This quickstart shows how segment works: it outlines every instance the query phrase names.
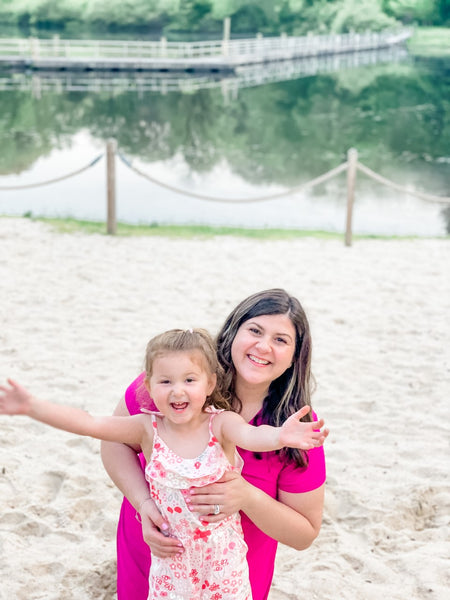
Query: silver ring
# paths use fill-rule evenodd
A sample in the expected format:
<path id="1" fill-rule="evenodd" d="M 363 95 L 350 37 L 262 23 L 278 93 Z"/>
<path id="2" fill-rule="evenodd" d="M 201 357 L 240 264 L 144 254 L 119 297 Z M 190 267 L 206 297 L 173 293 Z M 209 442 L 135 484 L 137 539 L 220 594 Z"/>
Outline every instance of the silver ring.
<path id="1" fill-rule="evenodd" d="M 220 506 L 217 504 L 215 504 L 214 507 L 213 515 L 218 515 L 220 512 Z"/>

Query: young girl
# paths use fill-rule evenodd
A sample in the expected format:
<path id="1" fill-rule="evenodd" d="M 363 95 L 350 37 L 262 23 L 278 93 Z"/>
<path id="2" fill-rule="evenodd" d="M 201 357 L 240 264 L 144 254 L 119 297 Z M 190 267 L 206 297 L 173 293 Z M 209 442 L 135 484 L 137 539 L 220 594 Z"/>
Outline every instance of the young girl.
<path id="1" fill-rule="evenodd" d="M 238 413 L 230 412 L 228 401 L 220 394 L 222 373 L 211 337 L 203 330 L 172 330 L 151 339 L 147 347 L 145 365 L 145 385 L 159 412 L 148 411 L 131 417 L 94 417 L 79 409 L 55 404 L 35 398 L 27 390 L 10 379 L 7 386 L 0 386 L 0 414 L 25 415 L 58 428 L 82 435 L 139 446 L 147 459 L 146 477 L 150 485 L 150 494 L 142 503 L 154 502 L 169 524 L 167 534 L 177 537 L 185 551 L 166 558 L 154 558 L 151 566 L 149 599 L 170 598 L 177 600 L 249 600 L 251 596 L 246 558 L 247 547 L 244 541 L 238 512 L 217 523 L 208 523 L 189 510 L 190 488 L 203 486 L 219 480 L 225 472 L 241 468 L 241 460 L 236 452 L 236 445 L 251 451 L 270 451 L 288 447 L 306 450 L 322 445 L 327 434 L 322 421 L 299 422 L 310 410 L 308 405 L 293 414 L 279 428 L 267 425 L 251 426 Z M 211 513 L 220 514 L 220 506 L 215 504 Z"/>

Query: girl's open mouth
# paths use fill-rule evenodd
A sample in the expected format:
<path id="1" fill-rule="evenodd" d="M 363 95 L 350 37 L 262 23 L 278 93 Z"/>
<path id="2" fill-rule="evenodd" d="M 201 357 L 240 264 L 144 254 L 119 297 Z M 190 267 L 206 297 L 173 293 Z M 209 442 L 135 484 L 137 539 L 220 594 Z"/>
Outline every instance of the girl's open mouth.
<path id="1" fill-rule="evenodd" d="M 181 411 L 187 408 L 188 404 L 187 402 L 183 402 L 179 403 L 171 403 L 171 405 L 174 410 Z"/>

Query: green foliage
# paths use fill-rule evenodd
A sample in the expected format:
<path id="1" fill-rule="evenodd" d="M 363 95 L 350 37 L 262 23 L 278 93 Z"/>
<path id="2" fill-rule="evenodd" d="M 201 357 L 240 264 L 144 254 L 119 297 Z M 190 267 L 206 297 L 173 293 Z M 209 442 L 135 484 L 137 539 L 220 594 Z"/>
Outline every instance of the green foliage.
<path id="1" fill-rule="evenodd" d="M 264 30 L 268 24 L 268 20 L 264 11 L 262 8 L 255 4 L 249 4 L 242 7 L 233 14 L 232 23 L 233 32 L 239 33 L 243 32 L 258 31 Z"/>
<path id="2" fill-rule="evenodd" d="M 167 28 L 169 30 L 192 31 L 208 31 L 218 26 L 214 24 L 214 18 L 212 18 L 212 13 L 213 5 L 212 0 L 184 0 L 180 3 L 179 10 L 173 16 Z"/>
<path id="3" fill-rule="evenodd" d="M 166 27 L 170 30 L 199 31 L 221 31 L 224 17 L 232 17 L 231 32 L 277 34 L 283 31 L 290 33 L 318 32 L 343 31 L 350 29 L 359 30 L 370 27 L 377 30 L 391 24 L 395 15 L 404 16 L 404 11 L 411 5 L 424 17 L 432 0 L 329 0 L 218 0 L 0 0 L 0 17 L 2 21 L 28 27 L 50 26 L 62 30 L 68 27 L 73 31 L 73 24 L 77 22 L 79 27 L 93 27 L 120 30 L 161 30 Z M 440 14 L 444 0 L 440 1 L 433 18 Z M 380 1 L 391 16 L 387 17 L 380 7 Z"/>
<path id="4" fill-rule="evenodd" d="M 329 32 L 360 31 L 370 29 L 377 30 L 394 25 L 396 19 L 406 22 L 440 25 L 449 22 L 450 4 L 448 0 L 0 0 L 0 20 L 5 23 L 11 23 L 25 27 L 35 27 L 44 26 L 74 31 L 74 24 L 78 23 L 78 28 L 95 27 L 102 29 L 148 31 L 177 30 L 189 32 L 198 31 L 221 31 L 224 17 L 231 17 L 231 33 L 251 33 L 278 34 L 283 31 L 290 34 L 303 34 L 309 31 L 323 33 Z"/>
<path id="5" fill-rule="evenodd" d="M 334 17 L 331 26 L 331 31 L 335 33 L 345 33 L 351 31 L 361 32 L 362 31 L 380 31 L 387 28 L 395 26 L 395 20 L 382 12 L 381 8 L 377 2 L 373 0 L 345 0 L 340 3 L 336 3 Z"/>
<path id="6" fill-rule="evenodd" d="M 142 29 L 151 26 L 156 27 L 160 27 L 167 23 L 179 10 L 180 0 L 86 0 L 87 4 L 86 11 L 83 15 L 79 15 L 80 20 L 84 20 L 91 24 L 100 26 L 102 25 L 127 28 L 134 27 L 138 29 Z"/>
<path id="7" fill-rule="evenodd" d="M 446 0 L 383 0 L 383 8 L 387 13 L 400 20 L 406 23 L 416 23 L 426 25 L 437 24 L 445 24 L 449 19 L 450 3 Z"/>
<path id="8" fill-rule="evenodd" d="M 450 28 L 438 27 L 416 27 L 413 35 L 408 42 L 408 49 L 411 54 L 415 56 L 433 57 L 450 57 Z"/>

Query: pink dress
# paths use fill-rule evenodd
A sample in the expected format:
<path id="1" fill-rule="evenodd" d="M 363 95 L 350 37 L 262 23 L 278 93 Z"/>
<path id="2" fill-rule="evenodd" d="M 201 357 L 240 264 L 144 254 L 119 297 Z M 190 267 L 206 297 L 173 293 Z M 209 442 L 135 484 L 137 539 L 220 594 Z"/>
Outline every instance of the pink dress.
<path id="1" fill-rule="evenodd" d="M 149 482 L 151 494 L 160 511 L 168 520 L 171 533 L 182 542 L 185 550 L 182 554 L 164 559 L 153 556 L 149 579 L 149 600 L 251 600 L 248 566 L 246 558 L 247 546 L 244 540 L 239 513 L 231 515 L 219 523 L 202 523 L 198 515 L 187 508 L 185 498 L 191 486 L 200 487 L 217 481 L 227 470 L 242 469 L 242 460 L 236 452 L 236 466 L 231 465 L 212 431 L 212 420 L 218 411 L 208 409 L 212 413 L 209 422 L 209 443 L 198 457 L 190 459 L 183 458 L 174 453 L 159 436 L 157 424 L 160 417 L 152 413 L 154 433 L 152 456 L 145 469 L 146 478 Z"/>

